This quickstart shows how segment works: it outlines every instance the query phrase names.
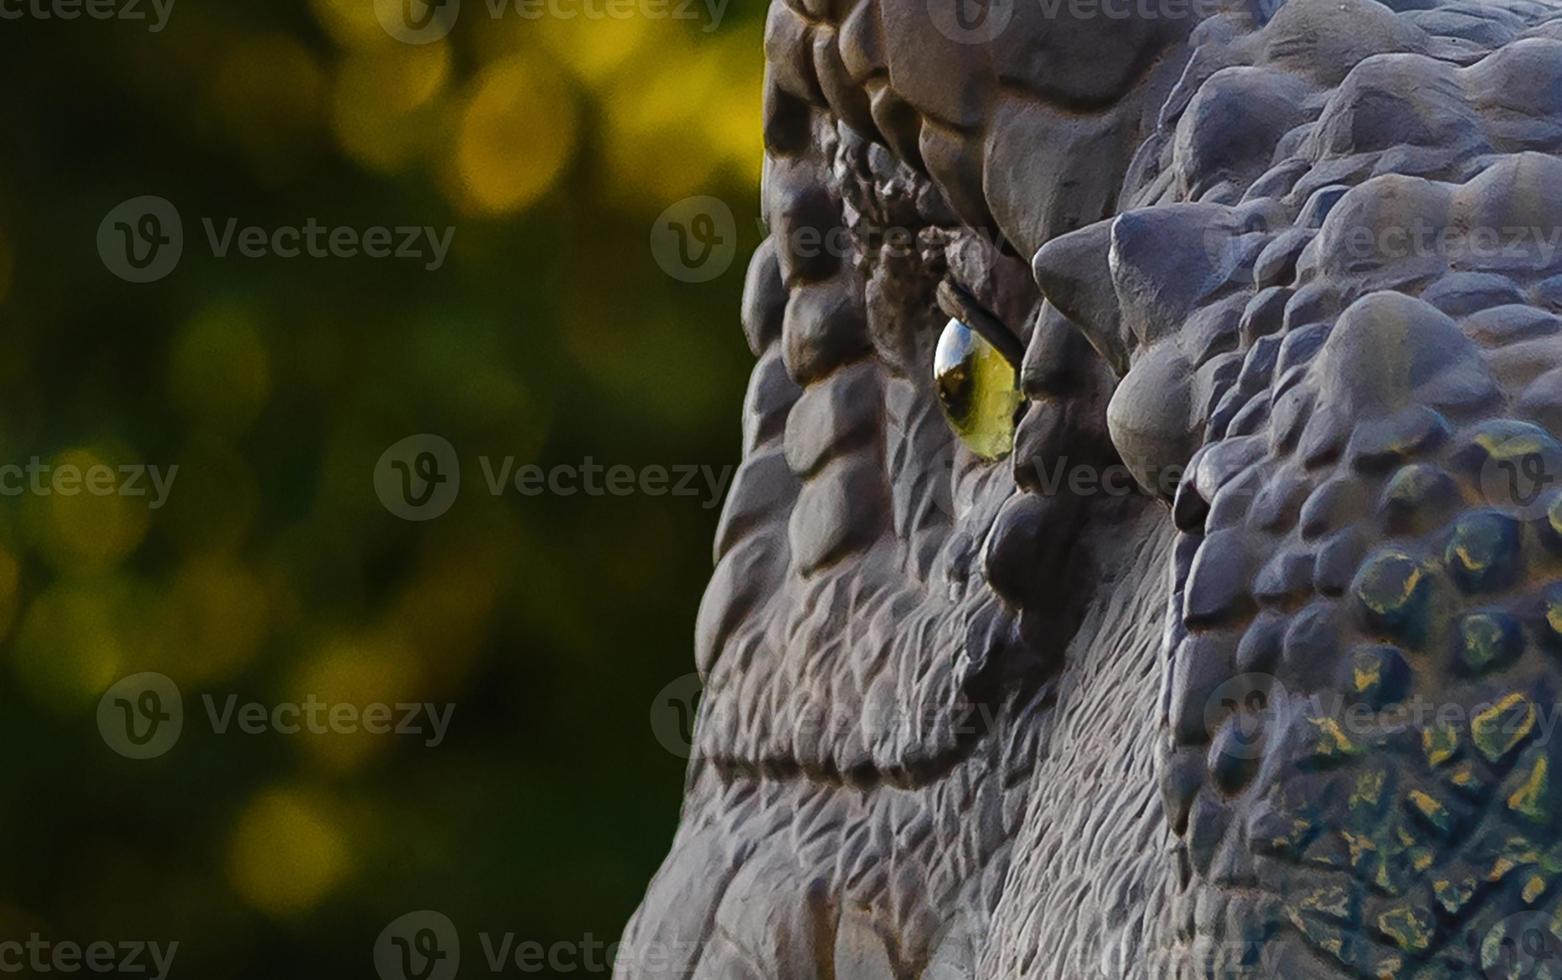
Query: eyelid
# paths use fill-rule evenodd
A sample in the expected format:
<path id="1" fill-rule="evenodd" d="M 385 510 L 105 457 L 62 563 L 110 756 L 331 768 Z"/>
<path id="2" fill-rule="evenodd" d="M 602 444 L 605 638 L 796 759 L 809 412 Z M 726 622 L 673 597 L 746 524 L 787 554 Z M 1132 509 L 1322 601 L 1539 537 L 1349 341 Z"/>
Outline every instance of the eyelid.
<path id="1" fill-rule="evenodd" d="M 943 280 L 937 290 L 937 300 L 942 312 L 960 321 L 987 340 L 1018 372 L 1025 353 L 1024 345 L 1019 337 L 994 315 L 986 311 L 976 299 L 962 287 L 948 280 Z"/>

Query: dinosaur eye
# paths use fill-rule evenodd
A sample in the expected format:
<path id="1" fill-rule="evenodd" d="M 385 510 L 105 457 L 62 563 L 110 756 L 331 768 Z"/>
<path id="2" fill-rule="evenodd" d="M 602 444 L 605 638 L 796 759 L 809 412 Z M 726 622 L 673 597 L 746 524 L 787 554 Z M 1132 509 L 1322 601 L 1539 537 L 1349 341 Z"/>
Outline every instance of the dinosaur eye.
<path id="1" fill-rule="evenodd" d="M 1014 368 L 1006 357 L 981 335 L 957 319 L 952 318 L 945 327 L 936 348 L 933 369 L 935 387 L 946 417 L 953 431 L 972 452 L 986 459 L 996 460 L 1008 454 L 1013 446 L 1016 413 L 1021 401 Z"/>

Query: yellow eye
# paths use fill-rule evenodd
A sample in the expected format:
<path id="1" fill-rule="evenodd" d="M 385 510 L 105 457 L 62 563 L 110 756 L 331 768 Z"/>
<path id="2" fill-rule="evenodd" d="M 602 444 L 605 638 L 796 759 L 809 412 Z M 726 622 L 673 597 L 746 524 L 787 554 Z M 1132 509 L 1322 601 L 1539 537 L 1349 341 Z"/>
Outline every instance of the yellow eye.
<path id="1" fill-rule="evenodd" d="M 944 329 L 936 348 L 933 370 L 935 388 L 951 428 L 972 452 L 984 458 L 996 460 L 1009 454 L 1013 445 L 1016 413 L 1021 401 L 1014 368 L 999 351 L 979 334 L 957 319 L 951 319 Z"/>

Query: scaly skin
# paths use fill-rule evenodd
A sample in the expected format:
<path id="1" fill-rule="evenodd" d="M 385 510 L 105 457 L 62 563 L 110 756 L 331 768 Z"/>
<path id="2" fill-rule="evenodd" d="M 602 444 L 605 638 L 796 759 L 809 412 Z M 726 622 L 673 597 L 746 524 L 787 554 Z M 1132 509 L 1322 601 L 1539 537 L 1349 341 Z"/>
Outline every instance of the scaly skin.
<path id="1" fill-rule="evenodd" d="M 772 236 L 751 266 L 742 320 L 758 361 L 744 410 L 744 460 L 716 536 L 716 570 L 697 623 L 697 662 L 706 684 L 681 829 L 624 938 L 624 977 L 1502 977 L 1501 944 L 1562 936 L 1562 765 L 1550 738 L 1562 685 L 1562 488 L 1562 340 L 1562 258 L 1550 237 L 1561 222 L 1562 5 L 1458 3 L 1400 13 L 1371 0 L 1290 0 L 1276 12 L 1241 3 L 1195 18 L 1080 19 L 1023 2 L 993 39 L 960 44 L 939 31 L 921 0 L 775 3 L 767 31 L 765 208 Z M 1009 463 L 974 459 L 947 432 L 928 379 L 943 280 L 959 283 L 1024 339 L 1024 414 Z M 1140 484 L 1126 495 L 1053 478 L 1122 463 Z M 852 245 L 844 258 L 806 246 L 842 227 Z M 1500 247 L 1473 248 L 1469 235 L 1489 228 Z"/>

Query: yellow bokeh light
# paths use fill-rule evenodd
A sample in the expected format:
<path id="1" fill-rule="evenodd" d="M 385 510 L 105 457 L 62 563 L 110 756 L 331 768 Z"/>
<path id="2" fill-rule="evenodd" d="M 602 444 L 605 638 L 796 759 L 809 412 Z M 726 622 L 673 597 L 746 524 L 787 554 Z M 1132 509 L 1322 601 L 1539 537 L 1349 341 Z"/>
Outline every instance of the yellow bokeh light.
<path id="1" fill-rule="evenodd" d="M 482 72 L 462 115 L 454 164 L 466 206 L 495 215 L 517 211 L 537 201 L 552 188 L 572 157 L 576 146 L 578 125 L 574 93 L 554 67 L 515 56 L 490 66 Z"/>
<path id="2" fill-rule="evenodd" d="M 27 531 L 41 553 L 57 571 L 72 575 L 91 575 L 114 568 L 141 543 L 148 525 L 148 502 L 157 494 L 144 468 L 133 478 L 121 467 L 140 464 L 117 463 L 103 452 L 81 448 L 68 450 L 34 467 L 30 461 L 23 476 L 28 494 L 24 518 Z"/>
<path id="3" fill-rule="evenodd" d="M 633 59 L 629 68 L 601 84 L 599 94 L 608 131 L 604 143 L 606 171 L 614 191 L 627 202 L 638 202 L 648 197 L 668 202 L 699 193 L 709 193 L 717 171 L 731 166 L 746 181 L 757 181 L 762 155 L 759 138 L 761 75 L 747 46 L 707 37 L 696 41 L 679 32 Z"/>
<path id="4" fill-rule="evenodd" d="M 319 802 L 297 789 L 276 789 L 263 793 L 241 813 L 229 849 L 227 865 L 232 886 L 250 905 L 278 918 L 308 913 L 350 872 L 350 859 L 342 830 Z"/>
<path id="5" fill-rule="evenodd" d="M 248 40 L 226 55 L 209 90 L 217 123 L 243 154 L 258 178 L 276 184 L 296 176 L 308 161 L 317 142 L 325 85 L 324 73 L 308 49 L 290 37 L 275 35 Z"/>
<path id="6" fill-rule="evenodd" d="M 373 46 L 388 47 L 401 44 L 390 36 L 381 25 L 376 14 L 375 0 L 310 0 L 310 6 L 318 22 L 339 46 L 350 48 Z"/>
<path id="7" fill-rule="evenodd" d="M 502 512 L 482 520 L 483 540 L 460 546 L 459 554 L 430 557 L 424 569 L 404 587 L 387 617 L 387 623 L 415 652 L 429 690 L 445 690 L 471 666 L 487 631 L 493 628 L 492 620 L 501 589 L 500 579 L 509 574 L 510 547 L 517 532 Z"/>
<path id="8" fill-rule="evenodd" d="M 14 622 L 20 599 L 21 566 L 16 556 L 7 549 L 0 547 L 0 638 L 4 637 L 9 631 Z"/>
<path id="9" fill-rule="evenodd" d="M 263 407 L 270 394 L 270 361 L 259 323 L 247 309 L 224 305 L 205 308 L 184 326 L 169 355 L 169 386 L 173 399 L 194 422 L 226 431 L 238 431 L 250 423 Z"/>
<path id="10" fill-rule="evenodd" d="M 264 584 L 247 569 L 228 558 L 205 554 L 188 561 L 176 576 L 161 605 L 163 617 L 152 639 L 161 646 L 160 666 L 188 683 L 208 682 L 229 677 L 251 661 L 265 635 L 271 606 Z"/>
<path id="11" fill-rule="evenodd" d="M 398 638 L 383 635 L 339 640 L 331 643 L 318 656 L 312 657 L 299 674 L 295 688 L 297 701 L 312 696 L 326 706 L 344 705 L 353 707 L 352 731 L 336 730 L 300 734 L 298 745 L 325 767 L 340 770 L 352 768 L 386 746 L 391 736 L 364 730 L 364 709 L 371 705 L 394 705 L 398 703 L 419 703 L 426 700 L 419 688 L 419 672 L 411 654 Z"/>
<path id="12" fill-rule="evenodd" d="M 17 673 L 25 688 L 38 700 L 60 711 L 78 710 L 91 703 L 117 679 L 123 660 L 123 645 L 117 633 L 121 610 L 114 598 L 122 592 L 115 583 L 100 581 L 59 583 L 31 600 L 21 624 L 14 656 Z"/>
<path id="13" fill-rule="evenodd" d="M 608 18 L 587 22 L 576 19 L 546 18 L 536 21 L 516 20 L 526 40 L 536 36 L 561 65 L 587 83 L 600 82 L 627 66 L 635 56 L 647 50 L 648 45 L 665 45 L 666 25 L 658 28 L 650 18 L 638 17 Z"/>
<path id="14" fill-rule="evenodd" d="M 334 129 L 340 146 L 350 156 L 372 170 L 395 173 L 419 156 L 439 133 L 446 108 L 438 101 L 451 75 L 449 47 L 442 42 L 423 46 L 399 45 L 389 48 L 376 47 L 349 55 L 338 71 L 333 94 Z"/>
<path id="15" fill-rule="evenodd" d="M 706 131 L 716 152 L 736 170 L 737 178 L 744 186 L 758 187 L 763 163 L 762 108 L 763 72 L 747 38 L 739 34 L 711 42 L 716 45 L 714 56 L 726 83 L 713 100 L 706 121 Z"/>

